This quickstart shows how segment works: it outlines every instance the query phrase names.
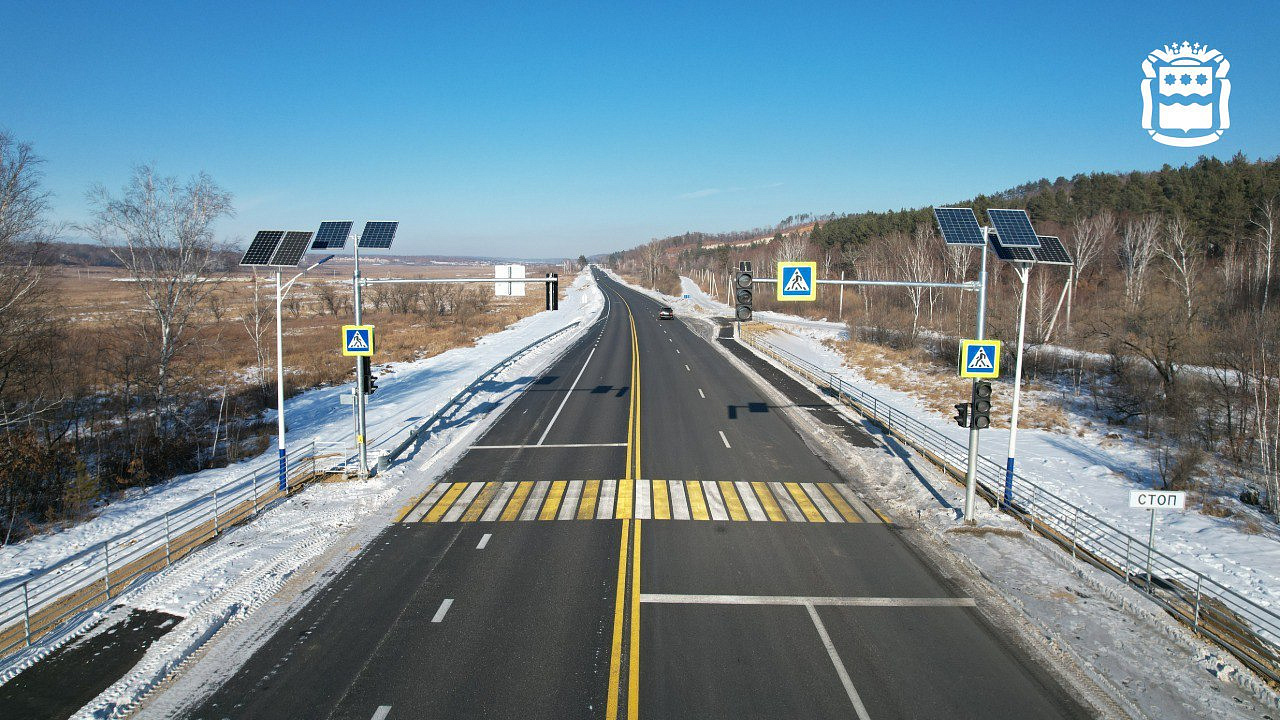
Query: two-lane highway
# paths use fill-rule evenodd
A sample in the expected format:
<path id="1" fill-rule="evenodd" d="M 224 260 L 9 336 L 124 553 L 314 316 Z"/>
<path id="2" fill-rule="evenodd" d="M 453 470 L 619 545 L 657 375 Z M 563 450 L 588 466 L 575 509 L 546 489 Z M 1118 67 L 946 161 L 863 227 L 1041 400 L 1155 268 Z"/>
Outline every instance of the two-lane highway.
<path id="1" fill-rule="evenodd" d="M 597 274 L 608 303 L 601 320 L 519 398 L 457 464 L 239 669 L 231 680 L 188 713 L 198 718 L 653 718 L 838 717 L 1058 718 L 1088 715 L 1050 676 L 1001 639 L 968 598 L 957 596 L 805 442 L 785 418 L 723 354 L 679 321 L 658 321 L 655 301 Z"/>

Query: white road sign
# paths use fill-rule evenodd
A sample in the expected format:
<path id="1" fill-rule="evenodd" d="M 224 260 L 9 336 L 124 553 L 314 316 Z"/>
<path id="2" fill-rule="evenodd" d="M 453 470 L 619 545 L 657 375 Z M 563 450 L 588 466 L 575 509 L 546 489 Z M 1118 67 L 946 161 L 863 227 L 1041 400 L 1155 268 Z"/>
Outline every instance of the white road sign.
<path id="1" fill-rule="evenodd" d="M 525 278 L 525 266 L 517 264 L 509 265 L 495 265 L 495 278 L 499 279 L 512 278 Z M 495 296 L 525 296 L 525 283 L 497 282 L 495 286 Z"/>
<path id="2" fill-rule="evenodd" d="M 1129 507 L 1134 509 L 1163 510 L 1180 510 L 1185 509 L 1185 500 L 1187 494 L 1183 491 L 1131 490 L 1129 501 Z"/>

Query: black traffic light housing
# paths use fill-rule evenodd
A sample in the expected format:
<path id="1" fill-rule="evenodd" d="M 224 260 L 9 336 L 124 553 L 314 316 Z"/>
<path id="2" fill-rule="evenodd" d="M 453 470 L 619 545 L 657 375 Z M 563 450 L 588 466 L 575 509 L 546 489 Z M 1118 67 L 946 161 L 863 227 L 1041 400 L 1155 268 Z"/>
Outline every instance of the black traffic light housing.
<path id="1" fill-rule="evenodd" d="M 957 413 L 954 419 L 959 427 L 969 428 L 969 417 L 970 403 L 960 403 L 954 405 Z"/>
<path id="2" fill-rule="evenodd" d="M 359 358 L 360 362 L 360 381 L 363 394 L 367 396 L 372 394 L 377 390 L 376 377 L 372 373 L 370 358 L 363 356 Z"/>
<path id="3" fill-rule="evenodd" d="M 991 383 L 986 380 L 978 380 L 973 383 L 972 406 L 972 426 L 978 429 L 985 429 L 990 427 L 991 422 L 990 418 L 992 389 Z"/>
<path id="4" fill-rule="evenodd" d="M 754 281 L 750 263 L 744 261 L 740 266 L 740 270 L 734 275 L 734 294 L 736 303 L 735 314 L 736 319 L 741 322 L 746 322 L 752 320 L 752 289 Z"/>

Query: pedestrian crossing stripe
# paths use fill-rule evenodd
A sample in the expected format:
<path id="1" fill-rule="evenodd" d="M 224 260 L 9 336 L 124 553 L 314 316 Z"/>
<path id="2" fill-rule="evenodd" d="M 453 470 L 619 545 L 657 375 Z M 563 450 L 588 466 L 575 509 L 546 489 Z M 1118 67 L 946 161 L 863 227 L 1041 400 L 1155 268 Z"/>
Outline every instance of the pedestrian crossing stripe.
<path id="1" fill-rule="evenodd" d="M 859 523 L 867 520 L 854 507 L 865 506 L 845 485 L 833 483 L 776 482 L 625 480 L 473 482 L 437 483 L 400 515 L 400 522 L 448 523 L 453 522 L 641 519 L 664 520 Z"/>
<path id="2" fill-rule="evenodd" d="M 812 301 L 816 299 L 816 262 L 806 262 L 782 261 L 777 263 L 777 299 L 781 301 Z"/>
<path id="3" fill-rule="evenodd" d="M 961 340 L 959 358 L 959 373 L 961 377 L 970 378 L 997 378 L 999 374 L 1001 342 L 996 340 L 966 340 Z"/>

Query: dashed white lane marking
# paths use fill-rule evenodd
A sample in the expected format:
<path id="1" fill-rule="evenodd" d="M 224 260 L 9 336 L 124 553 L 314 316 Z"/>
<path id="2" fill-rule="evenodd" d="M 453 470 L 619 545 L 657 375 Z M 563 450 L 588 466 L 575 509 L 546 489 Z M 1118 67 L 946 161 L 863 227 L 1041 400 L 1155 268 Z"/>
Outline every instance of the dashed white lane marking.
<path id="1" fill-rule="evenodd" d="M 668 338 L 669 342 L 673 342 L 673 339 L 672 338 Z"/>
<path id="2" fill-rule="evenodd" d="M 859 720 L 869 720 L 869 716 L 851 679 L 840 657 L 813 604 L 806 604 L 805 606 L 826 649 L 844 688 L 854 708 Z"/>
<path id="3" fill-rule="evenodd" d="M 731 446 L 725 435 L 722 431 L 718 431 L 720 437 L 725 447 L 731 449 Z"/>
<path id="4" fill-rule="evenodd" d="M 483 550 L 487 545 L 492 536 L 492 533 L 484 533 L 476 548 L 478 550 Z"/>
<path id="5" fill-rule="evenodd" d="M 691 371 L 690 367 L 686 363 L 685 367 L 687 371 Z"/>
<path id="6" fill-rule="evenodd" d="M 699 394 L 702 399 L 706 399 L 706 397 L 701 388 L 698 388 L 698 390 Z"/>
<path id="7" fill-rule="evenodd" d="M 676 353 L 679 354 L 681 354 L 681 351 L 678 349 L 676 349 Z"/>
<path id="8" fill-rule="evenodd" d="M 594 346 L 589 353 L 580 371 L 566 392 L 563 399 L 538 441 L 536 445 L 542 445 L 561 412 L 586 369 L 594 353 Z"/>
<path id="9" fill-rule="evenodd" d="M 441 604 L 431 621 L 433 623 L 437 623 L 441 622 L 453 603 L 453 598 L 446 598 Z"/>
<path id="10" fill-rule="evenodd" d="M 382 705 L 377 708 L 371 719 L 372 720 L 385 720 L 387 717 L 391 709 L 391 705 Z"/>

